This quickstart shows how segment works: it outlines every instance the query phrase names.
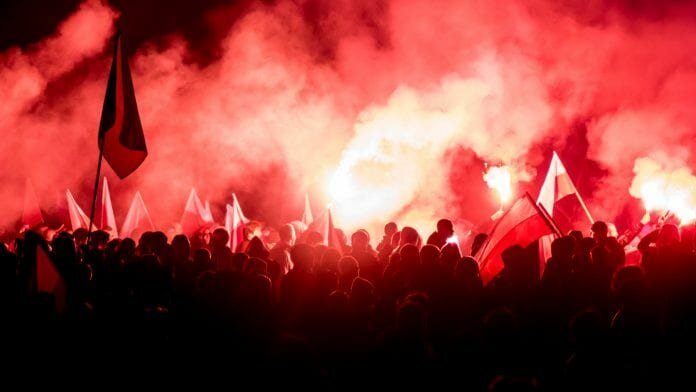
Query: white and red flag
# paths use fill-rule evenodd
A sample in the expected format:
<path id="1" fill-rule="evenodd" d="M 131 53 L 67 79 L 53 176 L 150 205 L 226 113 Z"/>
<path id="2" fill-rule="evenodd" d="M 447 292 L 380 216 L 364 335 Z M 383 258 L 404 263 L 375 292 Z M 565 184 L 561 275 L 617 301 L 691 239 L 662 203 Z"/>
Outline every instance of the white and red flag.
<path id="1" fill-rule="evenodd" d="M 89 218 L 77 203 L 72 194 L 70 190 L 66 190 L 66 196 L 68 208 L 68 211 L 72 228 L 73 232 L 74 231 L 80 228 L 89 229 Z"/>
<path id="2" fill-rule="evenodd" d="M 558 155 L 554 150 L 547 174 L 538 196 L 537 203 L 545 209 L 552 218 L 559 219 L 559 225 L 569 230 L 577 221 L 567 205 L 563 205 L 559 202 L 572 199 L 576 202 L 575 206 L 579 206 L 582 208 L 584 217 L 581 217 L 579 221 L 587 223 L 590 225 L 594 222 L 592 217 L 584 202 Z M 540 271 L 543 274 L 545 263 L 551 256 L 551 244 L 556 237 L 553 235 L 540 238 L 539 245 Z"/>
<path id="3" fill-rule="evenodd" d="M 118 238 L 118 231 L 114 213 L 108 185 L 106 177 L 104 177 L 103 182 L 101 202 L 99 217 L 99 225 L 100 229 L 109 231 L 112 238 Z"/>
<path id="4" fill-rule="evenodd" d="M 134 235 L 138 237 L 147 231 L 154 231 L 155 227 L 152 221 L 143 199 L 139 191 L 138 190 L 135 194 L 125 219 L 120 232 L 122 238 L 131 238 L 137 241 L 139 239 L 134 237 Z"/>
<path id="5" fill-rule="evenodd" d="M 527 192 L 513 204 L 497 221 L 489 233 L 487 240 L 481 247 L 476 256 L 479 263 L 480 274 L 484 284 L 488 284 L 503 268 L 502 254 L 504 250 L 513 245 L 518 245 L 525 247 L 545 235 L 558 234 L 558 230 L 554 224 L 534 202 Z"/>
<path id="6" fill-rule="evenodd" d="M 305 197 L 304 209 L 303 214 L 301 220 L 303 224 L 304 222 L 305 227 L 309 227 L 309 226 L 314 220 L 311 208 L 308 194 L 306 194 Z"/>

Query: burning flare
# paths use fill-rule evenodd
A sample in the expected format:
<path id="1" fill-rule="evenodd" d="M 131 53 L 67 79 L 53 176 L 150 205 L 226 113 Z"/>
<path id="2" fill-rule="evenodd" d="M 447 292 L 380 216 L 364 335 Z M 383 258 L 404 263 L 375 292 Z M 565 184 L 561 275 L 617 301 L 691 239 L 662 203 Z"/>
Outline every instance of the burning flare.
<path id="1" fill-rule="evenodd" d="M 660 164 L 650 158 L 640 158 L 635 161 L 634 170 L 635 176 L 631 185 L 630 194 L 642 200 L 647 212 L 672 213 L 680 220 L 683 225 L 696 220 L 696 178 L 689 169 L 684 167 L 672 170 L 666 169 Z"/>
<path id="2" fill-rule="evenodd" d="M 512 194 L 512 182 L 510 170 L 509 166 L 491 166 L 483 177 L 489 187 L 490 188 L 495 190 L 499 197 L 500 203 L 500 210 L 502 210 L 505 203 L 509 201 Z"/>

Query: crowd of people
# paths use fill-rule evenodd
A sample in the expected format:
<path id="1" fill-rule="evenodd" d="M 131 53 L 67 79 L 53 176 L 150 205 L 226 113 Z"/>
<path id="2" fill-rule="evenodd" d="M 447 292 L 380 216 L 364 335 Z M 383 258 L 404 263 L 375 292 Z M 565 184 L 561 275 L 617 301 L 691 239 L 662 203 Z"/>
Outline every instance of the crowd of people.
<path id="1" fill-rule="evenodd" d="M 280 227 L 272 244 L 248 232 L 238 249 L 229 249 L 229 234 L 222 228 L 192 236 L 177 235 L 170 241 L 163 232 L 145 232 L 137 239 L 110 239 L 107 232 L 62 231 L 47 239 L 29 229 L 11 243 L 0 244 L 1 298 L 6 328 L 2 350 L 20 366 L 70 369 L 79 375 L 98 371 L 117 379 L 133 373 L 174 381 L 187 376 L 252 384 L 265 389 L 272 385 L 327 390 L 363 388 L 487 390 L 587 390 L 591 388 L 663 388 L 667 382 L 689 382 L 696 331 L 696 239 L 693 228 L 667 224 L 643 238 L 639 246 L 642 257 L 637 265 L 626 265 L 624 251 L 602 222 L 595 222 L 588 236 L 577 230 L 553 241 L 551 258 L 540 264 L 537 244 L 510 247 L 502 253 L 504 269 L 486 286 L 480 279 L 476 251 L 486 240 L 485 234 L 476 236 L 470 250 L 447 241 L 456 229 L 444 218 L 430 236 L 422 237 L 415 229 L 388 222 L 379 241 L 360 229 L 348 237 L 339 231 L 340 244 L 328 248 L 319 232 L 300 232 L 291 224 Z M 61 278 L 57 289 L 46 293 L 37 286 L 37 257 L 45 253 Z M 63 361 L 68 352 L 80 359 Z"/>

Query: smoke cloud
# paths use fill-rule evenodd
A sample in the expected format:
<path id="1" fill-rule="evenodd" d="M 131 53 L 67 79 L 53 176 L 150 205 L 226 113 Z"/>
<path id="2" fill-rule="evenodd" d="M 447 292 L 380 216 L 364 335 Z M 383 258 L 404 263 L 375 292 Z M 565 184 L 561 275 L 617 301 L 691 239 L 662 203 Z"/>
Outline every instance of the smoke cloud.
<path id="1" fill-rule="evenodd" d="M 696 84 L 696 27 L 691 18 L 696 9 L 680 2 L 633 6 L 628 2 L 531 1 L 515 2 L 397 0 L 359 1 L 280 0 L 272 3 L 252 3 L 243 14 L 223 8 L 209 10 L 210 29 L 220 32 L 217 56 L 208 62 L 192 61 L 197 49 L 178 33 L 138 45 L 130 63 L 149 154 L 141 168 L 122 182 L 109 177 L 119 222 L 136 190 L 140 190 L 156 225 L 164 230 L 180 217 L 191 186 L 212 202 L 214 215 L 221 221 L 223 204 L 236 192 L 247 215 L 276 223 L 300 218 L 304 193 L 309 192 L 316 211 L 331 202 L 338 227 L 375 227 L 390 218 L 428 230 L 436 218 L 448 216 L 461 223 L 482 221 L 497 209 L 497 201 L 483 183 L 482 162 L 510 165 L 519 179 L 517 194 L 529 189 L 534 196 L 552 148 L 568 150 L 578 127 L 589 145 L 582 161 L 565 162 L 572 175 L 592 162 L 601 168 L 601 186 L 579 182 L 578 187 L 596 218 L 612 220 L 627 203 L 636 158 L 660 155 L 690 166 L 696 126 L 694 88 Z M 96 135 L 107 76 L 116 11 L 96 0 L 88 0 L 57 28 L 55 34 L 27 48 L 12 48 L 0 54 L 0 93 L 5 104 L 0 107 L 0 126 L 6 139 L 0 146 L 1 181 L 6 185 L 0 192 L 7 212 L 0 217 L 0 227 L 13 226 L 21 213 L 23 178 L 31 176 L 46 212 L 65 215 L 65 188 L 71 189 L 87 211 L 97 155 Z"/>

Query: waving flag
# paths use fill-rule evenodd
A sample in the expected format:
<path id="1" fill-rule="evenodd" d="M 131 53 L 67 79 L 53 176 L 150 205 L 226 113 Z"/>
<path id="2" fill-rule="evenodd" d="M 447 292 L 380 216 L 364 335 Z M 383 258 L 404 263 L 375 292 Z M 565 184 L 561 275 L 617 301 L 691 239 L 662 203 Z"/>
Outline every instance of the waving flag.
<path id="1" fill-rule="evenodd" d="M 324 234 L 324 242 L 327 247 L 335 249 L 342 254 L 343 252 L 342 246 L 335 229 L 330 207 L 327 210 L 327 221 L 326 230 Z"/>
<path id="2" fill-rule="evenodd" d="M 80 228 L 88 229 L 89 225 L 89 219 L 83 211 L 79 206 L 73 196 L 70 190 L 66 190 L 66 196 L 68 208 L 69 215 L 71 223 L 72 229 L 74 231 Z"/>
<path id="3" fill-rule="evenodd" d="M 594 222 L 582 198 L 576 188 L 558 154 L 554 151 L 545 180 L 540 190 L 537 200 L 537 204 L 541 205 L 548 213 L 552 217 L 559 218 L 559 214 L 566 219 L 559 219 L 559 226 L 567 228 L 571 228 L 573 224 L 572 214 L 565 213 L 558 201 L 566 199 L 570 199 L 573 195 L 582 208 L 586 217 L 590 224 Z M 556 236 L 551 235 L 540 238 L 539 246 L 540 272 L 543 274 L 545 263 L 551 256 L 551 245 Z"/>
<path id="4" fill-rule="evenodd" d="M 301 220 L 305 225 L 305 227 L 309 227 L 309 225 L 314 221 L 313 216 L 311 208 L 308 194 L 306 194 L 305 197 L 305 204 L 303 214 Z"/>
<path id="5" fill-rule="evenodd" d="M 184 211 L 181 220 L 182 232 L 188 236 L 192 235 L 202 227 L 208 223 L 212 223 L 212 215 L 209 209 L 209 204 L 204 205 L 199 198 L 194 188 L 192 188 L 186 203 Z"/>
<path id="6" fill-rule="evenodd" d="M 476 255 L 479 262 L 480 273 L 484 284 L 488 283 L 503 269 L 502 252 L 509 247 L 513 245 L 527 246 L 544 235 L 555 234 L 559 232 L 554 225 L 537 206 L 529 195 L 526 194 L 520 198 L 503 214 L 490 231 L 489 236 Z"/>
<path id="7" fill-rule="evenodd" d="M 136 192 L 124 222 L 121 229 L 121 233 L 122 238 L 132 238 L 137 241 L 137 239 L 133 235 L 138 236 L 147 231 L 152 231 L 156 230 L 140 193 Z"/>
<path id="8" fill-rule="evenodd" d="M 229 240 L 228 245 L 233 252 L 234 252 L 238 249 L 239 245 L 244 240 L 243 233 L 244 224 L 243 215 L 241 215 L 241 209 L 238 204 L 236 198 L 234 198 L 233 205 L 226 204 L 225 228 L 229 234 Z"/>
<path id="9" fill-rule="evenodd" d="M 123 179 L 137 169 L 147 156 L 147 149 L 138 111 L 134 89 L 128 65 L 122 53 L 120 33 L 116 38 L 113 57 L 100 122 L 98 143 L 106 160 L 119 178 Z"/>
<path id="10" fill-rule="evenodd" d="M 552 217 L 556 217 L 558 213 L 558 207 L 557 203 L 568 196 L 574 196 L 582 208 L 586 217 L 590 224 L 594 222 L 582 198 L 578 192 L 565 167 L 556 152 L 553 152 L 552 159 L 544 182 L 541 188 L 537 199 L 537 203 L 543 206 Z"/>
<path id="11" fill-rule="evenodd" d="M 112 238 L 118 238 L 118 232 L 109 189 L 106 177 L 104 177 L 103 182 L 99 224 L 101 229 L 104 230 L 108 228 Z"/>

